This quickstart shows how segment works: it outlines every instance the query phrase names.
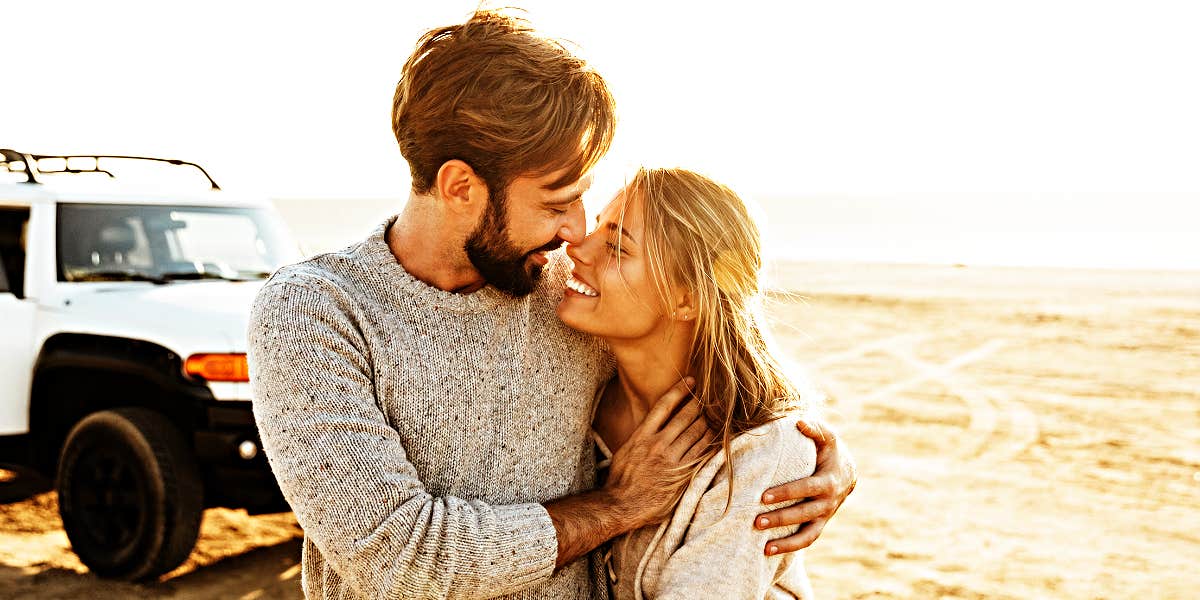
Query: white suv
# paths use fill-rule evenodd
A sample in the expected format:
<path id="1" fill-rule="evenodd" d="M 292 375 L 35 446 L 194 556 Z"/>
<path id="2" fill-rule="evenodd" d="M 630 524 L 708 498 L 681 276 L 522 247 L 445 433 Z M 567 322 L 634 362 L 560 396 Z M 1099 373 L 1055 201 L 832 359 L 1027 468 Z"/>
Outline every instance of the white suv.
<path id="1" fill-rule="evenodd" d="M 277 214 L 268 202 L 235 197 L 223 192 L 198 164 L 143 157 L 35 155 L 0 149 L 0 462 L 28 467 L 54 479 L 65 530 L 80 560 L 99 576 L 146 580 L 170 570 L 185 560 L 195 543 L 203 509 L 212 506 L 244 507 L 255 513 L 287 510 L 261 451 L 252 416 L 245 353 L 245 330 L 249 308 L 262 280 L 279 266 L 298 259 L 298 251 Z M 156 165 L 171 170 L 195 166 L 210 189 L 186 195 L 154 189 L 135 193 L 116 180 L 117 165 Z"/>

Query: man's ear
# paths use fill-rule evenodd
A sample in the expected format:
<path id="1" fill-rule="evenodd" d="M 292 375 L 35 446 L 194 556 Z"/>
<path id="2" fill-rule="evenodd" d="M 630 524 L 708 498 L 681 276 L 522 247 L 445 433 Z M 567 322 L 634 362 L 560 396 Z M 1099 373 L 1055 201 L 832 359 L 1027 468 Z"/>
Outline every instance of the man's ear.
<path id="1" fill-rule="evenodd" d="M 452 159 L 447 161 L 439 168 L 435 182 L 435 189 L 438 197 L 449 210 L 461 214 L 476 215 L 487 202 L 487 189 L 481 178 L 478 177 L 470 165 L 460 159 Z"/>

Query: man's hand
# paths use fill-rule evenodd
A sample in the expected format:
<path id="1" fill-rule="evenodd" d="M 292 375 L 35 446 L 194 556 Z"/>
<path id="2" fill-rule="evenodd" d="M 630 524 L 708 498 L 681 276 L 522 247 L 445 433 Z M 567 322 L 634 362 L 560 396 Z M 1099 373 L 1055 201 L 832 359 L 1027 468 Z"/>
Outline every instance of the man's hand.
<path id="1" fill-rule="evenodd" d="M 697 459 L 714 438 L 702 416 L 697 402 L 689 401 L 672 416 L 676 409 L 689 398 L 693 380 L 689 377 L 677 384 L 655 404 L 645 419 L 614 455 L 607 480 L 602 488 L 549 502 L 544 505 L 556 529 L 558 542 L 557 567 L 562 567 L 610 539 L 633 530 L 659 521 L 673 510 L 675 501 L 688 482 L 687 476 L 669 477 L 670 472 Z"/>
<path id="2" fill-rule="evenodd" d="M 848 450 L 842 446 L 836 434 L 826 424 L 801 420 L 796 424 L 800 432 L 813 440 L 817 449 L 816 470 L 812 476 L 766 490 L 762 497 L 762 503 L 767 504 L 789 501 L 801 501 L 797 504 L 760 515 L 755 519 L 755 527 L 761 529 L 804 524 L 796 533 L 788 537 L 769 541 L 763 551 L 768 555 L 791 552 L 808 547 L 818 538 L 824 527 L 855 487 L 857 480 L 854 461 Z"/>
<path id="3" fill-rule="evenodd" d="M 709 429 L 700 409 L 699 403 L 691 399 L 690 390 L 694 380 L 689 376 L 677 384 L 658 401 L 628 439 L 614 454 L 604 488 L 611 493 L 616 503 L 629 509 L 628 517 L 635 529 L 663 520 L 673 509 L 676 501 L 690 480 L 678 469 L 699 457 L 715 436 Z"/>

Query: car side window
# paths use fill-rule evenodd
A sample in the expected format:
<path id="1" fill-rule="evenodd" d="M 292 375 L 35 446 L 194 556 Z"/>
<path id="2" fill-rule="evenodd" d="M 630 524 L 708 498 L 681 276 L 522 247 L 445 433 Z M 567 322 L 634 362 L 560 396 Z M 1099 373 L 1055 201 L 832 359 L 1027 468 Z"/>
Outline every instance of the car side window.
<path id="1" fill-rule="evenodd" d="M 12 293 L 18 297 L 23 297 L 25 261 L 25 250 L 22 244 L 22 232 L 29 218 L 29 208 L 0 208 L 0 271 L 3 275 L 3 290 Z"/>
<path id="2" fill-rule="evenodd" d="M 0 251 L 0 293 L 5 293 L 9 292 L 9 284 L 4 266 L 3 255 L 3 251 Z"/>

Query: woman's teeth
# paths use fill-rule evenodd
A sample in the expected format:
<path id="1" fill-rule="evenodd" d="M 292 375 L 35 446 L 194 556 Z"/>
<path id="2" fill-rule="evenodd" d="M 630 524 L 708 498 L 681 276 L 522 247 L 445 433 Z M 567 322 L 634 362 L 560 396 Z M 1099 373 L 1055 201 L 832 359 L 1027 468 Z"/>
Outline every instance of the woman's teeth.
<path id="1" fill-rule="evenodd" d="M 595 297 L 599 296 L 598 291 L 573 277 L 571 277 L 566 282 L 566 287 L 578 293 L 591 297 Z"/>

